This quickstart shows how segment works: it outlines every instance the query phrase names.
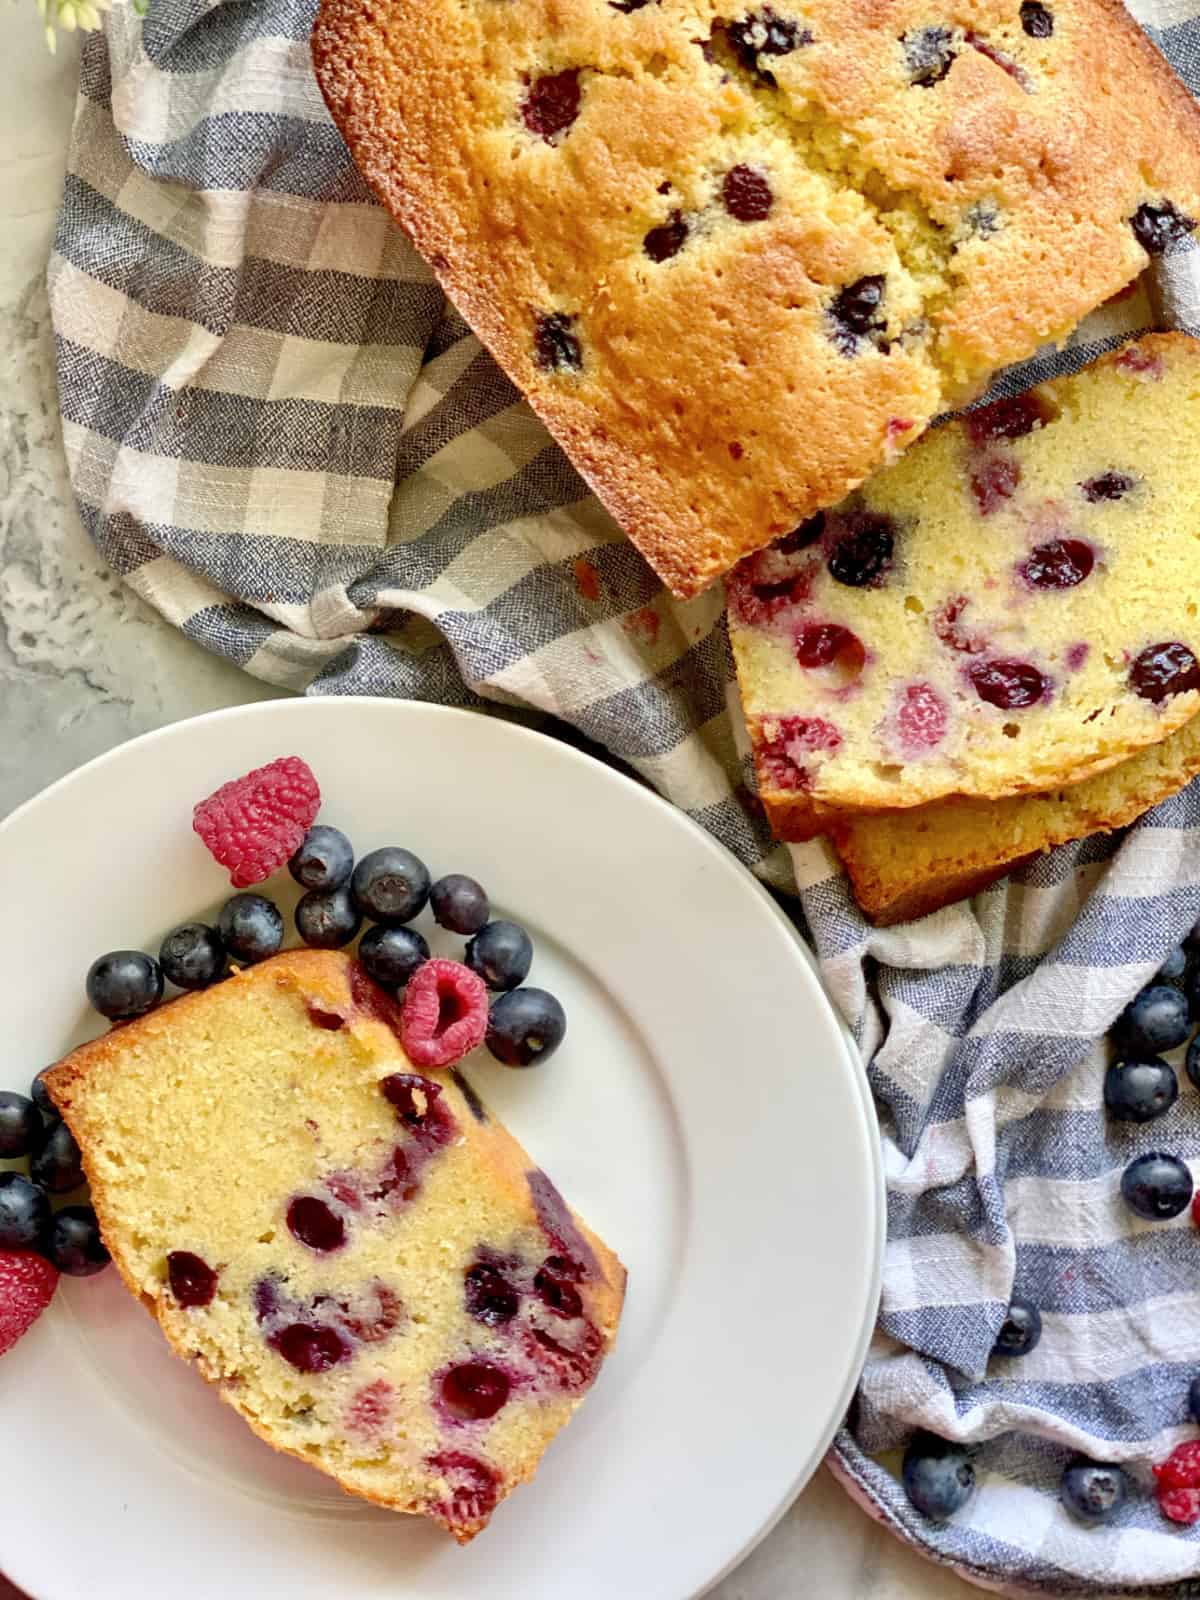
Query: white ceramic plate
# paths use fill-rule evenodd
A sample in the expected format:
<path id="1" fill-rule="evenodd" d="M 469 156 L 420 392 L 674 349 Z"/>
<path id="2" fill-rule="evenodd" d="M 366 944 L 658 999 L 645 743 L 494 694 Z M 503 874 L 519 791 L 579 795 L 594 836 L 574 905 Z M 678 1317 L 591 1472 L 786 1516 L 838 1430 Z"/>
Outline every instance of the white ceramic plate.
<path id="1" fill-rule="evenodd" d="M 323 786 L 322 819 L 344 827 L 360 852 L 392 841 L 416 849 L 435 870 L 471 872 L 490 888 L 494 905 L 530 928 L 537 951 L 532 979 L 560 995 L 571 1019 L 567 1043 L 542 1071 L 508 1072 L 481 1051 L 468 1075 L 629 1267 L 629 1296 L 618 1346 L 578 1416 L 551 1449 L 536 1481 L 502 1505 L 489 1531 L 463 1551 L 430 1526 L 355 1502 L 301 1463 L 271 1453 L 167 1347 L 112 1273 L 63 1284 L 53 1309 L 0 1364 L 0 1406 L 7 1461 L 0 1518 L 0 1569 L 39 1600 L 119 1600 L 150 1591 L 179 1600 L 437 1600 L 684 1600 L 710 1587 L 774 1523 L 815 1468 L 849 1399 L 876 1306 L 883 1226 L 876 1143 L 863 1077 L 795 932 L 753 878 L 696 826 L 642 788 L 561 743 L 482 716 L 408 703 L 333 699 L 272 702 L 203 717 L 131 742 L 62 781 L 0 824 L 0 1013 L 4 1017 L 0 1083 L 25 1090 L 35 1071 L 98 1028 L 82 997 L 82 977 L 95 955 L 121 945 L 155 950 L 168 927 L 215 908 L 229 887 L 189 827 L 192 804 L 224 780 L 283 754 L 303 754 Z"/>

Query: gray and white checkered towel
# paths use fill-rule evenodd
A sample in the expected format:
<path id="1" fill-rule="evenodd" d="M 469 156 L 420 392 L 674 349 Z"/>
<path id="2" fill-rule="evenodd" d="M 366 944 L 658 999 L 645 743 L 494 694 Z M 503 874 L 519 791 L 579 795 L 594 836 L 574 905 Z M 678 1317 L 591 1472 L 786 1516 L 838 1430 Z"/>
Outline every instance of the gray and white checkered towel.
<path id="1" fill-rule="evenodd" d="M 1064 848 L 974 901 L 907 927 L 877 933 L 863 924 L 826 847 L 772 848 L 750 792 L 719 592 L 682 604 L 667 596 L 440 293 L 429 272 L 365 190 L 324 110 L 306 50 L 314 0 L 151 0 L 144 22 L 124 7 L 88 42 L 51 280 L 65 443 L 82 517 L 107 559 L 132 587 L 191 637 L 275 685 L 313 694 L 395 695 L 555 719 L 637 771 L 779 888 L 798 888 L 829 987 L 858 1035 L 879 1106 L 889 1193 L 889 1236 L 881 1318 L 854 1416 L 832 1456 L 850 1490 L 905 1538 L 984 1583 L 1097 1592 L 1171 1584 L 1178 1595 L 1199 1593 L 1200 1533 L 1165 1524 L 1149 1496 L 1149 1464 L 1187 1435 L 1186 1388 L 1200 1364 L 1200 1230 L 1134 1222 L 1116 1198 L 1120 1171 L 1133 1154 L 1162 1145 L 1200 1167 L 1200 1102 L 1189 1088 L 1168 1117 L 1144 1129 L 1106 1123 L 1101 1104 L 1103 1050 L 1092 1042 L 1200 913 L 1200 784 L 1163 805 L 1125 836 Z M 1167 261 L 1156 284 L 1097 313 L 1066 349 L 1004 376 L 1005 390 L 1082 362 L 1152 321 L 1200 328 L 1200 251 Z M 977 1444 L 981 1492 L 949 1526 L 925 1524 L 875 1459 L 919 1424 Z M 1112 1527 L 1085 1533 L 1062 1515 L 1055 1494 L 1063 1461 L 1078 1450 L 1130 1465 L 1143 1489 Z M 1142 0 L 1140 15 L 1183 76 L 1200 89 L 1200 0 Z M 1046 1336 L 1023 1364 L 987 1365 L 1013 1285 L 1043 1308 Z"/>

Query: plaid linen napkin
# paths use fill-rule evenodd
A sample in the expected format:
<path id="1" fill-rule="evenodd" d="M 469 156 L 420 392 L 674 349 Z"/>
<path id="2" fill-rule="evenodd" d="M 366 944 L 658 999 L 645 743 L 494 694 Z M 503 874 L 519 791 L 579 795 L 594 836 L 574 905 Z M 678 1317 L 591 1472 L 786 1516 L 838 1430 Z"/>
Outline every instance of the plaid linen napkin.
<path id="1" fill-rule="evenodd" d="M 86 44 L 63 208 L 50 273 L 65 447 L 82 518 L 107 560 L 132 588 L 187 635 L 278 687 L 313 694 L 385 695 L 463 705 L 569 727 L 639 773 L 778 888 L 798 890 L 829 988 L 857 1035 L 878 1105 L 888 1188 L 889 1232 L 880 1323 L 856 1405 L 830 1459 L 851 1492 L 903 1537 L 981 1583 L 1053 1591 L 1200 1594 L 1200 1533 L 1163 1522 L 1149 1493 L 1149 1464 L 1187 1436 L 1186 1384 L 1200 1368 L 1200 1230 L 1135 1222 L 1116 1196 L 1121 1169 L 1137 1152 L 1164 1146 L 1200 1169 L 1200 1108 L 1191 1089 L 1150 1129 L 1108 1124 L 1102 1106 L 1103 1049 L 1092 1043 L 1200 914 L 1200 784 L 1167 802 L 1126 834 L 1064 847 L 968 904 L 887 932 L 866 927 L 826 846 L 774 847 L 753 800 L 719 591 L 683 604 L 666 594 L 442 295 L 427 269 L 365 189 L 324 109 L 308 61 L 312 0 L 151 0 L 144 21 L 122 6 Z M 1150 324 L 1200 328 L 1200 252 L 1188 248 L 1163 261 L 1157 280 L 1095 314 L 1066 348 L 1003 376 L 1003 392 L 1084 362 Z M 916 1424 L 976 1444 L 980 1492 L 949 1525 L 924 1522 L 874 1455 L 902 1442 Z M 1059 1510 L 1057 1478 L 1073 1450 L 1126 1464 L 1141 1487 L 1114 1525 L 1084 1532 Z M 1137 14 L 1194 90 L 1200 87 L 1200 0 L 1142 0 Z M 989 1372 L 986 1360 L 1014 1286 L 1042 1308 L 1046 1335 L 1032 1356 Z"/>

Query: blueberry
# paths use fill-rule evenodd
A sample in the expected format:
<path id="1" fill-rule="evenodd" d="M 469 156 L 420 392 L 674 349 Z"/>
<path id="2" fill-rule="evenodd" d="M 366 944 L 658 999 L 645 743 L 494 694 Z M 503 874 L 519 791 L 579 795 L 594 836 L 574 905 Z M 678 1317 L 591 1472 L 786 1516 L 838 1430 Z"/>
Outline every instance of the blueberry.
<path id="1" fill-rule="evenodd" d="M 393 991 L 403 988 L 430 956 L 429 947 L 424 937 L 417 931 L 406 927 L 374 927 L 363 936 L 359 949 L 359 957 L 368 974 L 384 988 Z"/>
<path id="2" fill-rule="evenodd" d="M 1157 704 L 1175 695 L 1200 689 L 1200 662 L 1186 645 L 1178 641 L 1166 641 L 1146 646 L 1134 660 L 1129 670 L 1129 682 L 1136 694 Z"/>
<path id="3" fill-rule="evenodd" d="M 1033 1303 L 1015 1295 L 1010 1303 L 1007 1316 L 997 1336 L 993 1351 L 997 1355 L 1012 1358 L 1025 1356 L 1035 1348 L 1042 1336 L 1042 1322 L 1040 1312 Z"/>
<path id="4" fill-rule="evenodd" d="M 1120 1467 L 1095 1463 L 1080 1458 L 1067 1466 L 1061 1481 L 1061 1499 L 1068 1512 L 1079 1521 L 1094 1525 L 1108 1522 L 1122 1507 L 1127 1497 L 1129 1482 Z"/>
<path id="5" fill-rule="evenodd" d="M 79 1148 L 70 1130 L 63 1121 L 55 1121 L 46 1131 L 31 1160 L 31 1176 L 36 1183 L 51 1193 L 58 1194 L 68 1192 L 79 1187 L 85 1181 Z"/>
<path id="6" fill-rule="evenodd" d="M 159 954 L 159 962 L 166 979 L 181 989 L 192 991 L 205 989 L 225 976 L 228 969 L 225 947 L 217 931 L 206 924 L 194 922 L 177 926 L 164 938 Z"/>
<path id="7" fill-rule="evenodd" d="M 510 921 L 496 920 L 485 925 L 466 945 L 465 962 L 492 990 L 512 990 L 522 983 L 530 969 L 533 953 L 532 941 L 524 930 Z"/>
<path id="8" fill-rule="evenodd" d="M 101 1237 L 95 1212 L 90 1205 L 75 1205 L 62 1208 L 54 1217 L 50 1243 L 50 1258 L 59 1271 L 74 1277 L 88 1277 L 104 1269 L 111 1259 Z"/>
<path id="9" fill-rule="evenodd" d="M 1120 1048 L 1145 1059 L 1169 1050 L 1183 1043 L 1190 1031 L 1190 1013 L 1187 999 L 1178 989 L 1166 984 L 1151 984 L 1135 995 L 1116 1020 L 1112 1029 L 1112 1036 Z"/>
<path id="10" fill-rule="evenodd" d="M 102 1015 L 115 1021 L 140 1016 L 159 1002 L 163 992 L 163 974 L 157 962 L 141 951 L 121 950 L 104 954 L 93 963 L 86 976 L 86 990 L 89 1003 Z"/>
<path id="11" fill-rule="evenodd" d="M 59 1112 L 45 1084 L 45 1073 L 51 1069 L 46 1068 L 35 1077 L 31 1085 L 30 1096 L 45 1118 L 52 1120 L 58 1118 Z"/>
<path id="12" fill-rule="evenodd" d="M 28 1178 L 15 1172 L 0 1172 L 0 1250 L 29 1250 L 41 1253 L 47 1246 L 51 1224 L 50 1202 L 44 1190 Z"/>
<path id="13" fill-rule="evenodd" d="M 0 1159 L 17 1159 L 29 1155 L 41 1138 L 43 1125 L 40 1111 L 31 1099 L 11 1091 L 0 1091 Z"/>
<path id="14" fill-rule="evenodd" d="M 1188 959 L 1187 949 L 1181 944 L 1168 954 L 1156 975 L 1155 982 L 1181 986 L 1187 973 Z"/>
<path id="15" fill-rule="evenodd" d="M 473 935 L 487 923 L 490 913 L 489 899 L 481 885 L 471 877 L 461 874 L 448 874 L 433 884 L 430 894 L 430 904 L 435 919 L 442 928 L 463 935 Z"/>
<path id="16" fill-rule="evenodd" d="M 1200 1425 L 1200 1375 L 1192 1380 L 1189 1386 L 1188 1397 L 1189 1411 L 1193 1420 Z"/>
<path id="17" fill-rule="evenodd" d="M 561 1043 L 566 1031 L 566 1015 L 559 1001 L 546 991 L 535 987 L 519 987 L 499 996 L 491 1007 L 485 1043 L 493 1055 L 504 1064 L 514 1067 L 527 1067 L 547 1060 Z"/>
<path id="18" fill-rule="evenodd" d="M 289 870 L 294 880 L 307 890 L 327 891 L 339 888 L 349 880 L 354 866 L 353 848 L 347 836 L 336 828 L 318 824 L 311 828 L 289 863 Z"/>
<path id="19" fill-rule="evenodd" d="M 1196 1087 L 1200 1089 L 1200 1033 L 1198 1033 L 1189 1044 L 1185 1059 L 1185 1069 L 1191 1081 Z"/>
<path id="20" fill-rule="evenodd" d="M 1123 1060 L 1112 1063 L 1107 1070 L 1104 1085 L 1104 1103 L 1113 1120 L 1139 1123 L 1147 1122 L 1165 1113 L 1175 1102 L 1178 1096 L 1178 1081 L 1172 1067 L 1158 1057 L 1147 1060 Z"/>
<path id="21" fill-rule="evenodd" d="M 1165 1220 L 1175 1217 L 1187 1207 L 1193 1193 L 1193 1182 L 1189 1169 L 1177 1157 L 1153 1151 L 1137 1158 L 1124 1170 L 1121 1181 L 1121 1193 L 1130 1209 L 1147 1220 Z"/>
<path id="22" fill-rule="evenodd" d="M 231 956 L 245 964 L 254 964 L 272 956 L 280 950 L 284 935 L 283 916 L 273 902 L 260 895 L 240 892 L 225 903 L 218 917 L 218 933 Z"/>
<path id="23" fill-rule="evenodd" d="M 974 1470 L 963 1447 L 922 1430 L 914 1436 L 905 1452 L 902 1469 L 903 1486 L 910 1501 L 916 1509 L 934 1520 L 945 1520 L 961 1508 L 970 1496 L 975 1484 Z"/>
<path id="24" fill-rule="evenodd" d="M 884 581 L 893 563 L 895 540 L 895 526 L 887 515 L 863 512 L 848 514 L 843 518 L 828 559 L 828 571 L 837 582 L 850 587 L 877 587 Z"/>
<path id="25" fill-rule="evenodd" d="M 1172 244 L 1187 236 L 1197 226 L 1192 218 L 1182 213 L 1168 200 L 1159 205 L 1145 203 L 1138 207 L 1129 220 L 1136 239 L 1150 255 L 1161 255 Z"/>
<path id="26" fill-rule="evenodd" d="M 323 949 L 334 949 L 343 947 L 355 937 L 361 925 L 361 915 L 347 886 L 343 886 L 327 891 L 310 891 L 301 898 L 295 910 L 296 927 L 306 945 Z"/>
<path id="27" fill-rule="evenodd" d="M 429 898 L 431 886 L 430 874 L 424 863 L 410 851 L 397 847 L 384 847 L 370 853 L 357 863 L 352 876 L 352 894 L 359 911 L 374 921 L 389 926 L 401 925 L 412 920 L 421 912 Z"/>

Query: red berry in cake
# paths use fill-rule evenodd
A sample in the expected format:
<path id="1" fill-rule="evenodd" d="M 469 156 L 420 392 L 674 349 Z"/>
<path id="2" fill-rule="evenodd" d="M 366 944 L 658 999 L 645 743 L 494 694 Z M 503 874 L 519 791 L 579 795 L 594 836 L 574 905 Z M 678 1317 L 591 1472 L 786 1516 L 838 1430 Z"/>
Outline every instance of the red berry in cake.
<path id="1" fill-rule="evenodd" d="M 104 1269 L 110 1262 L 110 1255 L 102 1239 L 96 1214 L 90 1204 L 62 1207 L 55 1215 L 51 1231 L 50 1257 L 60 1272 L 73 1277 L 88 1277 Z"/>
<path id="2" fill-rule="evenodd" d="M 599 1268 L 594 1252 L 579 1230 L 562 1196 L 548 1175 L 539 1168 L 527 1173 L 527 1185 L 543 1231 L 557 1254 L 575 1267 L 577 1279 L 596 1273 Z M 560 1274 L 566 1273 L 561 1263 L 557 1269 Z"/>
<path id="3" fill-rule="evenodd" d="M 368 930 L 359 944 L 359 959 L 371 978 L 388 991 L 403 989 L 430 957 L 429 946 L 423 935 L 408 927 L 389 928 L 377 926 Z"/>
<path id="4" fill-rule="evenodd" d="M 385 1097 L 394 1108 L 401 1123 L 417 1135 L 418 1143 L 426 1150 L 446 1145 L 455 1137 L 457 1124 L 444 1102 L 440 1086 L 416 1074 L 401 1073 L 390 1075 L 381 1081 L 380 1088 Z"/>
<path id="5" fill-rule="evenodd" d="M 180 1305 L 188 1307 L 202 1307 L 208 1305 L 214 1297 L 218 1282 L 218 1273 L 199 1256 L 189 1251 L 172 1251 L 167 1255 L 168 1282 L 173 1296 Z"/>
<path id="6" fill-rule="evenodd" d="M 1130 685 L 1139 697 L 1158 703 L 1171 696 L 1200 688 L 1200 664 L 1191 650 L 1179 641 L 1156 643 L 1142 650 L 1134 660 L 1130 670 Z"/>
<path id="7" fill-rule="evenodd" d="M 894 711 L 895 741 L 900 754 L 906 759 L 918 759 L 936 747 L 945 738 L 948 722 L 948 710 L 945 702 L 935 687 L 926 681 L 905 685 L 900 692 Z"/>
<path id="8" fill-rule="evenodd" d="M 295 910 L 296 929 L 307 946 L 323 949 L 339 949 L 351 942 L 361 926 L 361 916 L 348 887 L 343 886 L 327 891 L 310 891 L 301 898 Z"/>
<path id="9" fill-rule="evenodd" d="M 101 955 L 91 966 L 86 976 L 85 987 L 89 1003 L 102 1015 L 112 1020 L 125 1020 L 143 1014 L 157 1004 L 163 994 L 163 973 L 157 962 L 141 951 L 120 950 Z"/>
<path id="10" fill-rule="evenodd" d="M 299 757 L 284 757 L 227 783 L 194 808 L 193 826 L 216 860 L 229 870 L 232 884 L 239 889 L 263 880 L 288 863 L 303 841 L 320 807 L 320 789 L 310 767 Z"/>
<path id="11" fill-rule="evenodd" d="M 288 864 L 290 874 L 305 890 L 327 892 L 341 887 L 348 882 L 354 867 L 354 852 L 350 841 L 344 833 L 331 826 L 318 824 L 311 827 Z"/>
<path id="12" fill-rule="evenodd" d="M 568 69 L 558 73 L 543 75 L 532 82 L 521 105 L 521 116 L 528 130 L 549 142 L 570 128 L 578 115 L 581 97 L 578 69 Z"/>
<path id="13" fill-rule="evenodd" d="M 1050 683 L 1039 670 L 1030 663 L 1016 660 L 989 660 L 972 664 L 966 671 L 979 699 L 1000 709 L 1023 709 L 1046 697 Z"/>
<path id="14" fill-rule="evenodd" d="M 258 894 L 243 893 L 231 897 L 222 908 L 218 918 L 218 934 L 229 953 L 239 963 L 251 965 L 266 959 L 278 952 L 282 946 L 284 934 L 283 916 L 273 902 Z"/>
<path id="15" fill-rule="evenodd" d="M 475 934 L 489 921 L 490 905 L 487 893 L 476 880 L 464 874 L 454 873 L 442 877 L 433 884 L 430 894 L 430 906 L 436 922 L 445 929 L 466 936 Z"/>
<path id="16" fill-rule="evenodd" d="M 1021 479 L 1021 466 L 1013 457 L 997 455 L 983 458 L 972 466 L 970 473 L 970 485 L 981 515 L 989 516 L 1014 495 Z"/>
<path id="17" fill-rule="evenodd" d="M 726 173 L 722 183 L 721 198 L 725 210 L 737 220 L 748 223 L 765 220 L 772 210 L 773 194 L 769 179 L 761 170 L 747 165 L 737 165 Z"/>
<path id="18" fill-rule="evenodd" d="M 506 1373 L 493 1363 L 485 1361 L 469 1361 L 447 1368 L 436 1381 L 441 1408 L 454 1420 L 466 1422 L 487 1420 L 495 1415 L 507 1401 L 512 1384 Z"/>
<path id="19" fill-rule="evenodd" d="M 43 1137 L 43 1123 L 41 1113 L 32 1100 L 15 1092 L 0 1090 L 0 1159 L 10 1160 L 22 1158 L 30 1154 Z"/>
<path id="20" fill-rule="evenodd" d="M 969 413 L 964 420 L 969 439 L 976 445 L 986 443 L 996 439 L 1014 439 L 1026 435 L 1051 418 L 1051 409 L 1047 401 L 1034 391 L 1017 396 L 1001 399 L 980 407 Z"/>
<path id="21" fill-rule="evenodd" d="M 543 1327 L 534 1327 L 527 1332 L 526 1352 L 538 1367 L 543 1376 L 557 1388 L 570 1392 L 582 1390 L 589 1386 L 597 1374 L 604 1347 L 602 1336 L 590 1321 L 578 1318 L 575 1324 L 562 1323 L 553 1334 Z"/>
<path id="22" fill-rule="evenodd" d="M 964 614 L 969 604 L 968 596 L 958 595 L 949 600 L 932 617 L 932 627 L 939 640 L 950 649 L 960 653 L 973 654 L 981 652 L 987 645 L 985 635 L 972 633 L 963 620 Z"/>
<path id="23" fill-rule="evenodd" d="M 499 1494 L 499 1481 L 493 1470 L 477 1458 L 460 1451 L 444 1451 L 426 1459 L 428 1467 L 445 1481 L 445 1496 L 431 1504 L 431 1509 L 453 1526 L 469 1528 L 485 1520 L 495 1508 Z"/>
<path id="24" fill-rule="evenodd" d="M 370 1344 L 380 1342 L 389 1336 L 404 1319 L 404 1308 L 399 1296 L 390 1286 L 377 1279 L 350 1303 L 339 1302 L 339 1319 L 348 1333 L 361 1342 Z"/>
<path id="25" fill-rule="evenodd" d="M 81 1152 L 67 1124 L 56 1120 L 48 1127 L 31 1160 L 30 1173 L 32 1181 L 51 1194 L 63 1194 L 80 1187 L 84 1181 Z"/>
<path id="26" fill-rule="evenodd" d="M 215 929 L 199 922 L 190 922 L 175 928 L 163 940 L 159 954 L 159 963 L 165 979 L 184 991 L 197 991 L 207 988 L 224 977 L 228 970 L 227 954 L 223 942 Z"/>
<path id="27" fill-rule="evenodd" d="M 58 1283 L 59 1273 L 55 1266 L 42 1256 L 28 1251 L 0 1248 L 0 1356 L 10 1350 L 34 1323 L 50 1303 Z"/>
<path id="28" fill-rule="evenodd" d="M 860 666 L 866 655 L 860 640 L 847 628 L 838 624 L 806 624 L 796 637 L 794 654 L 799 665 L 807 669 L 814 669 L 830 665 L 840 659 L 855 658 Z"/>
<path id="29" fill-rule="evenodd" d="M 462 964 L 442 959 L 433 959 L 425 963 L 408 984 L 401 1014 L 401 1043 L 415 1066 L 446 1067 L 462 1058 L 483 1042 L 488 1020 L 487 993 L 482 979 Z"/>
<path id="30" fill-rule="evenodd" d="M 287 1224 L 290 1232 L 300 1242 L 316 1252 L 328 1252 L 343 1246 L 346 1234 L 345 1222 L 326 1202 L 315 1196 L 303 1195 L 290 1200 L 287 1212 Z"/>
<path id="31" fill-rule="evenodd" d="M 362 1388 L 353 1396 L 346 1413 L 346 1425 L 349 1429 L 368 1434 L 379 1433 L 390 1421 L 393 1415 L 396 1392 L 393 1386 L 384 1379 L 378 1379 Z"/>
<path id="32" fill-rule="evenodd" d="M 566 1014 L 560 1002 L 547 991 L 534 987 L 519 987 L 499 996 L 492 1005 L 485 1040 L 491 1054 L 508 1066 L 521 1068 L 536 1065 L 548 1059 L 561 1044 L 566 1032 Z"/>
<path id="33" fill-rule="evenodd" d="M 24 1175 L 11 1171 L 0 1172 L 0 1251 L 25 1251 L 44 1252 L 48 1245 L 51 1223 L 51 1208 L 45 1190 Z"/>
<path id="34" fill-rule="evenodd" d="M 500 919 L 487 923 L 469 942 L 465 954 L 466 965 L 492 990 L 510 990 L 522 983 L 532 964 L 533 946 L 528 934 L 518 925 L 510 921 Z"/>
<path id="35" fill-rule="evenodd" d="M 431 880 L 427 867 L 414 853 L 403 848 L 388 846 L 371 852 L 357 863 L 351 878 L 351 889 L 355 903 L 362 914 L 373 921 L 388 926 L 396 926 L 410 922 L 423 910 L 430 896 Z"/>
<path id="36" fill-rule="evenodd" d="M 812 753 L 836 750 L 842 742 L 840 732 L 824 718 L 789 716 L 772 720 L 772 730 L 765 743 L 761 763 L 765 777 L 782 788 L 796 787 L 803 788 L 807 784 L 806 757 Z"/>
<path id="37" fill-rule="evenodd" d="M 312 1374 L 325 1372 L 351 1356 L 352 1352 L 350 1345 L 332 1326 L 303 1323 L 292 1323 L 270 1335 L 267 1342 L 282 1358 L 299 1371 Z"/>

